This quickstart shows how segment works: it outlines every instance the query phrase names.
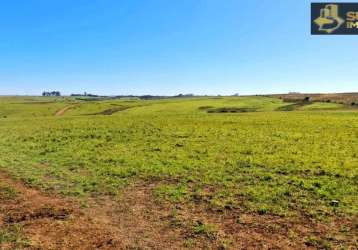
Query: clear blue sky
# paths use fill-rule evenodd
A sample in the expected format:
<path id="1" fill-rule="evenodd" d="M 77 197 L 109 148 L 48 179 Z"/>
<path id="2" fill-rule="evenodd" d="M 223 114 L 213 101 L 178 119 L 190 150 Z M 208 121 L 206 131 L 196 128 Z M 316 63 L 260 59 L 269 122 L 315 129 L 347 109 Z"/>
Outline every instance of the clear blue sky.
<path id="1" fill-rule="evenodd" d="M 337 92 L 358 91 L 358 36 L 310 36 L 310 1 L 303 0 L 103 0 L 14 0 L 1 2 L 0 15 L 0 95 L 11 94 L 38 94 L 45 90 L 58 90 L 66 94 L 85 91 L 96 94 L 173 94 L 184 93 L 207 94 L 232 94 L 279 93 L 291 91 L 312 92 Z"/>

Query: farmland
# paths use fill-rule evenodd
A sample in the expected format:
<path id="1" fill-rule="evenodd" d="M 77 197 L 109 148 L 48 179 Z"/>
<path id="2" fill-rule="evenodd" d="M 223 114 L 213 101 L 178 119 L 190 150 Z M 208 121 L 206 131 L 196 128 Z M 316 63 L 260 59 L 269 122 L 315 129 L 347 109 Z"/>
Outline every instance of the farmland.
<path id="1" fill-rule="evenodd" d="M 300 105 L 269 97 L 218 97 L 176 98 L 156 100 L 142 100 L 132 99 L 80 100 L 70 97 L 0 97 L 0 198 L 2 202 L 0 208 L 0 243 L 5 247 L 31 248 L 45 245 L 49 248 L 77 246 L 65 239 L 64 230 L 85 239 L 82 246 L 88 250 L 94 247 L 106 249 L 187 248 L 237 249 L 242 248 L 334 248 L 353 249 L 358 247 L 358 108 L 344 103 L 317 102 Z M 35 214 L 32 205 L 43 212 L 42 201 L 52 216 L 26 216 Z M 18 211 L 13 201 L 23 204 L 23 210 Z M 16 220 L 16 215 L 23 212 L 26 218 Z M 83 230 L 81 222 L 93 231 Z M 39 229 L 39 225 L 48 228 L 46 232 Z M 91 237 L 101 231 L 101 238 Z M 40 201 L 31 205 L 31 199 Z M 47 235 L 64 235 L 51 238 Z"/>

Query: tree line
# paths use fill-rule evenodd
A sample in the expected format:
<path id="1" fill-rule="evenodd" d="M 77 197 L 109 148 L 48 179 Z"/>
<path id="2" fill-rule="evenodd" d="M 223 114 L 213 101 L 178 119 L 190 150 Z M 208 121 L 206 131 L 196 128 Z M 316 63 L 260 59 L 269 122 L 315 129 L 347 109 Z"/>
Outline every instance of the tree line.
<path id="1" fill-rule="evenodd" d="M 61 96 L 61 93 L 58 91 L 54 91 L 50 92 L 44 91 L 42 94 L 42 96 Z"/>

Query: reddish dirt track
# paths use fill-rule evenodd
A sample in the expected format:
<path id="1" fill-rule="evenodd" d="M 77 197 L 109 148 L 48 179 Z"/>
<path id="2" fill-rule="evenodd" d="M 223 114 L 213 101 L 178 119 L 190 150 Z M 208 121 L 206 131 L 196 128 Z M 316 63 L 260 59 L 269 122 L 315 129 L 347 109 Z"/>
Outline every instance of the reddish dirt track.
<path id="1" fill-rule="evenodd" d="M 340 218 L 330 223 L 325 224 L 315 222 L 304 216 L 294 219 L 281 218 L 273 215 L 263 215 L 244 213 L 230 210 L 220 211 L 212 211 L 206 204 L 178 205 L 168 204 L 156 201 L 152 194 L 155 184 L 143 183 L 129 186 L 119 198 L 101 197 L 91 198 L 86 202 L 87 206 L 83 208 L 78 201 L 49 194 L 30 188 L 4 174 L 0 174 L 0 183 L 13 187 L 18 193 L 17 197 L 12 199 L 1 199 L 0 206 L 0 229 L 13 224 L 21 224 L 24 236 L 31 240 L 31 245 L 28 249 L 183 249 L 187 248 L 194 249 L 320 249 L 329 241 L 334 248 L 345 246 L 349 249 L 355 249 L 357 240 L 356 226 L 354 222 Z M 193 231 L 193 225 L 210 224 L 215 226 L 215 231 L 200 233 Z M 0 249 L 13 249 L 15 245 L 3 244 Z M 318 239 L 307 242 L 307 238 Z M 340 232 L 344 226 L 345 234 Z"/>

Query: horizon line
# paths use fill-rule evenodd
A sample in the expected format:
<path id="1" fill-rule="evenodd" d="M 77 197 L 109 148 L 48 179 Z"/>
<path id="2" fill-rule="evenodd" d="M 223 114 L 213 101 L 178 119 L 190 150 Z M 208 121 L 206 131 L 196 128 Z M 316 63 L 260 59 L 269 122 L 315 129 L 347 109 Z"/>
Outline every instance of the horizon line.
<path id="1" fill-rule="evenodd" d="M 162 97 L 203 97 L 220 96 L 224 97 L 243 96 L 256 96 L 279 95 L 293 95 L 297 94 L 308 95 L 341 94 L 358 94 L 358 91 L 344 92 L 297 92 L 291 91 L 293 92 L 289 92 L 283 93 L 282 92 L 276 93 L 272 93 L 250 94 L 241 94 L 237 93 L 229 95 L 230 94 L 200 94 L 188 93 L 184 94 L 180 93 L 175 95 L 171 95 L 149 94 L 119 94 L 107 95 L 87 93 L 87 95 L 81 94 L 67 94 L 59 96 L 47 96 L 27 94 L 10 94 L 0 95 L 0 97 L 19 97 L 23 96 L 28 97 L 69 97 L 74 96 L 91 97 L 91 95 L 94 97 L 139 97 L 143 96 Z"/>

